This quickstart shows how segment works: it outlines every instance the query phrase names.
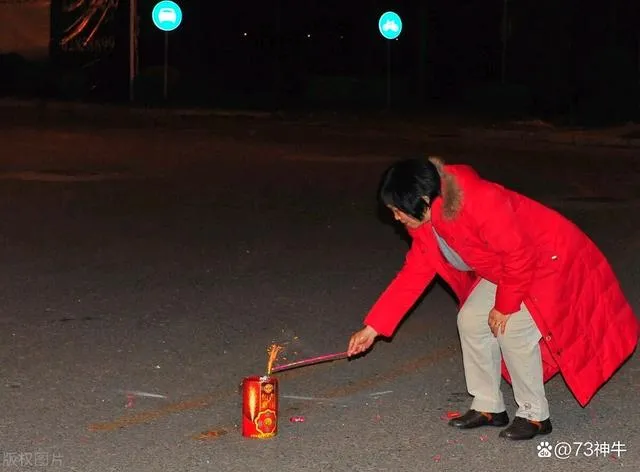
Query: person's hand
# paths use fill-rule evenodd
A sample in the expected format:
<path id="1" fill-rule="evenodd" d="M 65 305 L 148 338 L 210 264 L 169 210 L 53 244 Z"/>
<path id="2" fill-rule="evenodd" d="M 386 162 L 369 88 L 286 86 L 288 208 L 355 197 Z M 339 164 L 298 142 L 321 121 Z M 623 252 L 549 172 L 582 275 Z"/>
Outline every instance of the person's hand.
<path id="1" fill-rule="evenodd" d="M 378 334 L 373 328 L 369 326 L 365 326 L 365 327 L 353 334 L 350 339 L 348 347 L 348 356 L 351 357 L 359 354 L 369 349 L 372 345 L 374 341 Z"/>
<path id="2" fill-rule="evenodd" d="M 494 308 L 489 312 L 488 323 L 492 333 L 495 337 L 499 334 L 504 334 L 509 316 L 502 313 Z"/>

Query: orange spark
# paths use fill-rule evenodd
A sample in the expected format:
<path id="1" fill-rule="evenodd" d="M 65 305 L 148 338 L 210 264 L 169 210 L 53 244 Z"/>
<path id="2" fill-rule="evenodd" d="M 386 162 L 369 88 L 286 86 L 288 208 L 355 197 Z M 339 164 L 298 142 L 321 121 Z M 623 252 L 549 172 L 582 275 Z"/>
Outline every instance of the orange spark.
<path id="1" fill-rule="evenodd" d="M 272 344 L 268 349 L 267 375 L 271 375 L 272 370 L 274 362 L 276 361 L 278 355 L 283 349 L 283 347 L 276 344 Z"/>

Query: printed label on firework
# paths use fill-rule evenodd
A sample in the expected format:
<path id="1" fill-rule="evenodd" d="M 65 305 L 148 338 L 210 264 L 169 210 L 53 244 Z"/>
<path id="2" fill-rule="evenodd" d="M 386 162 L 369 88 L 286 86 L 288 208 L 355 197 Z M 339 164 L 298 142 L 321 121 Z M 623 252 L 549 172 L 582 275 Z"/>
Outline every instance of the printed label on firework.
<path id="1" fill-rule="evenodd" d="M 277 414 L 278 410 L 277 385 L 277 380 L 273 378 L 263 377 L 250 377 L 243 380 L 243 414 L 242 433 L 244 437 L 259 438 L 269 438 L 277 435 Z"/>

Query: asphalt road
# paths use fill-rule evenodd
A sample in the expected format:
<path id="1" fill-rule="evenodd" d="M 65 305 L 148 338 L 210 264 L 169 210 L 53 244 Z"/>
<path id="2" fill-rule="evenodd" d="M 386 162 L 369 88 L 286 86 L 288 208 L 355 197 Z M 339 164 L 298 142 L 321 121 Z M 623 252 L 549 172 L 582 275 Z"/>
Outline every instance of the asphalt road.
<path id="1" fill-rule="evenodd" d="M 0 131 L 0 193 L 2 252 L 0 324 L 1 470 L 102 471 L 485 471 L 638 470 L 640 462 L 639 361 L 637 353 L 583 410 L 558 376 L 546 384 L 555 432 L 544 438 L 553 450 L 551 458 L 538 457 L 540 440 L 512 443 L 498 438 L 499 429 L 453 430 L 442 416 L 468 407 L 455 321 L 456 305 L 442 285 L 433 285 L 391 342 L 379 342 L 367 356 L 280 372 L 280 432 L 273 440 L 251 440 L 241 437 L 239 384 L 244 377 L 264 373 L 267 347 L 274 342 L 285 344 L 287 361 L 344 350 L 351 333 L 361 325 L 362 317 L 401 264 L 408 245 L 376 206 L 375 193 L 381 171 L 398 157 L 437 153 L 449 161 L 471 163 L 482 173 L 557 208 L 584 228 L 608 255 L 634 308 L 640 313 L 640 158 L 634 150 L 473 141 L 444 136 L 401 137 L 365 126 L 312 126 L 263 120 L 220 120 L 201 126 L 128 126 L 126 121 L 94 125 L 74 123 L 4 124 Z M 511 414 L 515 408 L 510 387 L 503 385 Z M 127 405 L 128 390 L 162 396 L 138 395 Z M 294 415 L 303 416 L 302 424 L 288 421 Z"/>

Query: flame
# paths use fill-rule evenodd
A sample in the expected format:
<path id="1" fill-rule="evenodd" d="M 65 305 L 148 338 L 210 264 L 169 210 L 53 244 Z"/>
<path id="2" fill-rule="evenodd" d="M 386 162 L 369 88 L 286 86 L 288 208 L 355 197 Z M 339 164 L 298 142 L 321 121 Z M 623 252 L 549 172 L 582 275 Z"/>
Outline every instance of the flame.
<path id="1" fill-rule="evenodd" d="M 257 389 L 254 384 L 249 390 L 248 397 L 248 405 L 250 416 L 251 421 L 254 421 L 257 412 L 258 400 L 258 393 Z"/>
<path id="2" fill-rule="evenodd" d="M 282 346 L 276 344 L 272 344 L 268 349 L 267 375 L 270 375 L 272 371 L 274 362 L 275 362 L 279 353 L 283 350 Z"/>

